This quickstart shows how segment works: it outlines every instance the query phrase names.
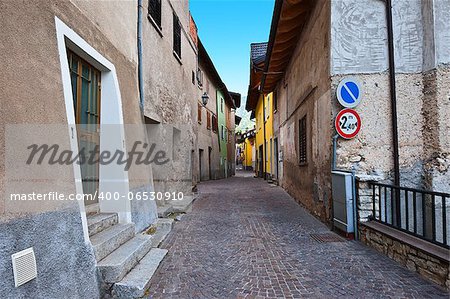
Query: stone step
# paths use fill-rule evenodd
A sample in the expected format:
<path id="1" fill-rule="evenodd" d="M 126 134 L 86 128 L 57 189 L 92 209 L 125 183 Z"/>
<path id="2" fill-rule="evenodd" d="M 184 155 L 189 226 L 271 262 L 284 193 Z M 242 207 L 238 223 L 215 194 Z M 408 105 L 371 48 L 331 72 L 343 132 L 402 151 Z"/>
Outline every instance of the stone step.
<path id="1" fill-rule="evenodd" d="M 193 203 L 197 196 L 198 195 L 192 195 L 188 196 L 184 196 L 184 197 L 182 200 L 176 201 L 171 202 L 172 206 L 172 211 L 176 213 L 185 213 L 189 211 Z"/>
<path id="2" fill-rule="evenodd" d="M 172 219 L 165 218 L 161 218 L 157 220 L 156 226 L 156 230 L 155 234 L 151 235 L 153 236 L 152 241 L 152 247 L 159 247 L 159 246 L 165 239 L 172 229 L 173 224 L 174 220 Z"/>
<path id="3" fill-rule="evenodd" d="M 152 246 L 152 236 L 148 235 L 139 234 L 122 245 L 103 259 L 97 264 L 98 269 L 99 269 L 104 282 L 111 283 L 119 282 L 149 251 Z"/>
<path id="4" fill-rule="evenodd" d="M 158 206 L 157 209 L 158 217 L 161 218 L 167 217 L 172 211 L 172 206 L 168 205 L 164 206 Z"/>
<path id="5" fill-rule="evenodd" d="M 97 261 L 100 261 L 108 255 L 115 250 L 121 245 L 133 237 L 135 233 L 135 225 L 131 223 L 132 224 L 117 224 L 101 232 L 90 237 L 90 239 L 94 249 L 94 253 Z"/>
<path id="6" fill-rule="evenodd" d="M 100 214 L 91 215 L 87 217 L 87 220 L 89 235 L 90 236 L 94 235 L 118 223 L 118 217 L 117 213 L 98 213 Z"/>
<path id="7" fill-rule="evenodd" d="M 85 209 L 86 215 L 94 215 L 99 213 L 100 212 L 100 208 L 98 203 L 93 204 L 85 205 Z"/>
<path id="8" fill-rule="evenodd" d="M 114 284 L 113 289 L 113 294 L 119 298 L 138 298 L 143 297 L 150 284 L 150 280 L 156 271 L 159 265 L 167 253 L 168 251 L 165 249 L 156 248 L 152 248 L 142 260 L 119 282 Z"/>

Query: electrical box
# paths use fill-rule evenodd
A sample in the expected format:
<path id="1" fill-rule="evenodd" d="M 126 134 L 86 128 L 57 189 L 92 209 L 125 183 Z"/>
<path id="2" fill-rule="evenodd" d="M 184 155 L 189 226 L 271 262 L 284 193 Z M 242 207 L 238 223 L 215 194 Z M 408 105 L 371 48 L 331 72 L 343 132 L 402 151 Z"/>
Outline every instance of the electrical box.
<path id="1" fill-rule="evenodd" d="M 354 223 L 353 192 L 353 186 L 352 173 L 348 172 L 340 171 L 332 171 L 332 185 L 333 207 L 333 222 L 335 227 L 342 231 L 346 233 L 354 233 Z"/>

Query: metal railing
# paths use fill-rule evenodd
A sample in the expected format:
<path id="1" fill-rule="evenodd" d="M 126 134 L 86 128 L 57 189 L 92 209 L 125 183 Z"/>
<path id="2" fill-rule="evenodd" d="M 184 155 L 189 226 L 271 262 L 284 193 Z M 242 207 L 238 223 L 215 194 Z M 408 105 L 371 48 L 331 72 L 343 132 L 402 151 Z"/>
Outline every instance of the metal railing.
<path id="1" fill-rule="evenodd" d="M 450 248 L 449 243 L 449 228 L 448 219 L 450 216 L 450 194 L 397 186 L 374 182 L 369 182 L 372 189 L 372 203 L 373 213 L 370 219 L 379 222 L 438 245 L 446 248 Z"/>

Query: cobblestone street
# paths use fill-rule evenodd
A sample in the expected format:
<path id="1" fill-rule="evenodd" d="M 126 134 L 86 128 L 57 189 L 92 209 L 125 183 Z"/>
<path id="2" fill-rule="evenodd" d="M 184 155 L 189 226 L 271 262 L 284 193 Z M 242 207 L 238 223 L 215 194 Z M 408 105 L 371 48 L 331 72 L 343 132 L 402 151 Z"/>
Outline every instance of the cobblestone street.
<path id="1" fill-rule="evenodd" d="M 289 197 L 280 187 L 270 186 L 265 180 L 242 176 L 223 180 L 203 182 L 199 185 L 200 196 L 194 203 L 192 211 L 181 218 L 161 247 L 170 250 L 152 280 L 148 294 L 150 298 L 322 298 L 338 297 L 379 298 L 448 298 L 448 293 L 402 267 L 395 262 L 358 242 L 351 241 L 318 243 L 310 235 L 330 232 L 327 227 L 309 214 Z"/>

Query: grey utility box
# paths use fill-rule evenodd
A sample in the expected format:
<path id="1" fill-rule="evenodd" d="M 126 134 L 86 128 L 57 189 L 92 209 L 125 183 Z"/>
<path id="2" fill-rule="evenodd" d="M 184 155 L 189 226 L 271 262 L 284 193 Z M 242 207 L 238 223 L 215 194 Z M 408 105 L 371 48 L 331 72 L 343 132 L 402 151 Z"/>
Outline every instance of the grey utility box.
<path id="1" fill-rule="evenodd" d="M 333 218 L 334 226 L 344 232 L 349 233 L 354 233 L 353 189 L 352 174 L 348 172 L 338 171 L 332 171 L 332 185 L 333 207 Z"/>

